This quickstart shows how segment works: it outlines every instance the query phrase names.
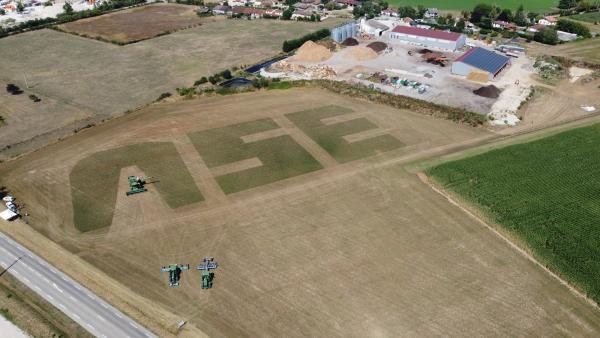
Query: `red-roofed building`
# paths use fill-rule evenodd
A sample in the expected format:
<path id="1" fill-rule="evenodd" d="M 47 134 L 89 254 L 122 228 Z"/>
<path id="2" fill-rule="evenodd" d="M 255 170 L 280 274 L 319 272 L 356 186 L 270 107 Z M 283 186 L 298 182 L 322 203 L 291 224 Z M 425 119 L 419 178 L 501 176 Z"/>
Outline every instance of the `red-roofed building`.
<path id="1" fill-rule="evenodd" d="M 248 16 L 253 19 L 262 17 L 265 14 L 266 10 L 262 9 L 247 7 L 234 7 L 232 10 L 232 14 L 235 15 L 239 15 Z"/>
<path id="2" fill-rule="evenodd" d="M 426 29 L 414 27 L 402 26 L 396 26 L 389 35 L 389 43 L 410 43 L 430 47 L 454 51 L 464 46 L 466 42 L 466 36 L 462 34 L 452 32 L 448 32 L 430 29 Z"/>

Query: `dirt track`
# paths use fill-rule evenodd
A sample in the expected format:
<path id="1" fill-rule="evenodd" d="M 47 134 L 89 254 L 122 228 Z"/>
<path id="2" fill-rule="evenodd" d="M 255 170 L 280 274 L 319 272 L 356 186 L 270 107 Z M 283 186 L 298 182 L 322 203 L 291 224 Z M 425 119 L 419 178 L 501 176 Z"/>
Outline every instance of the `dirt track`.
<path id="1" fill-rule="evenodd" d="M 0 184 L 7 184 L 20 199 L 27 201 L 31 224 L 67 249 L 97 267 L 136 293 L 161 305 L 212 335 L 237 336 L 431 336 L 435 335 L 488 336 L 494 335 L 593 336 L 600 333 L 600 314 L 549 275 L 402 168 L 404 161 L 439 150 L 491 138 L 491 133 L 312 89 L 298 89 L 221 97 L 156 105 L 90 130 L 22 158 L 0 165 Z M 135 199 L 118 199 L 118 211 L 109 230 L 80 235 L 72 227 L 68 176 L 71 166 L 84 155 L 130 142 L 176 140 L 189 130 L 213 128 L 263 117 L 281 118 L 283 114 L 329 104 L 347 106 L 381 126 L 405 144 L 404 148 L 342 165 L 333 162 L 316 172 L 225 196 L 200 162 L 195 178 L 207 201 L 171 211 L 153 189 Z M 180 289 L 169 289 L 157 268 L 170 262 L 197 264 L 205 255 L 214 255 L 220 264 L 213 290 L 201 291 L 197 272 L 184 272 Z M 122 170 L 122 178 L 136 169 Z"/>

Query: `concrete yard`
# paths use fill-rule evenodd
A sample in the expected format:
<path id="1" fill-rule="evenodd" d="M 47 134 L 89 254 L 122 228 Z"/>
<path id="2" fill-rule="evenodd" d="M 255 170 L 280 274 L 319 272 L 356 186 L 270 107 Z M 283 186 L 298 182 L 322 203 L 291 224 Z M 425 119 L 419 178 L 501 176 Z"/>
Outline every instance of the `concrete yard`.
<path id="1" fill-rule="evenodd" d="M 28 206 L 27 228 L 33 228 L 126 287 L 129 293 L 149 299 L 148 307 L 157 304 L 212 336 L 527 336 L 596 336 L 600 334 L 600 312 L 504 241 L 404 169 L 406 163 L 489 141 L 494 133 L 315 89 L 291 89 L 155 104 L 72 137 L 21 158 L 0 164 L 0 182 Z M 98 209 L 114 208 L 111 226 L 82 233 L 73 224 L 73 205 L 69 175 L 78 162 L 99 152 L 129 144 L 172 141 L 205 199 L 172 210 L 158 190 L 150 185 L 147 193 L 125 197 L 127 174 L 144 174 L 137 166 L 122 167 L 115 205 L 97 204 Z M 179 288 L 169 288 L 160 267 L 171 263 L 198 264 L 204 256 L 213 256 L 220 263 L 212 290 L 201 290 L 198 271 L 184 271 Z M 276 138 L 294 141 L 322 166 L 302 173 L 287 170 L 301 165 L 275 155 L 287 146 L 285 142 L 271 153 L 251 154 L 263 143 Z M 272 171 L 289 175 L 233 192 L 217 179 L 232 172 L 249 173 L 261 163 Z M 216 131 L 222 140 L 213 147 L 224 147 L 222 157 L 205 153 L 196 133 Z M 51 261 L 76 279 L 86 277 L 85 269 L 56 261 Z M 351 144 L 343 150 L 334 146 L 340 136 Z M 108 291 L 91 284 L 90 289 L 103 297 Z M 304 125 L 316 128 L 315 135 L 303 131 Z M 253 121 L 271 121 L 256 126 L 247 124 Z M 385 136 L 380 142 L 359 143 Z M 89 179 L 105 180 L 102 174 Z"/>
<path id="2" fill-rule="evenodd" d="M 450 106 L 463 108 L 477 113 L 494 115 L 498 119 L 508 112 L 513 113 L 519 108 L 519 103 L 527 97 L 531 83 L 529 77 L 533 73 L 532 62 L 528 57 L 524 56 L 512 60 L 513 65 L 504 71 L 495 79 L 487 83 L 470 81 L 463 77 L 451 73 L 451 65 L 464 51 L 451 52 L 438 50 L 430 48 L 434 52 L 442 53 L 448 60 L 447 66 L 443 67 L 429 63 L 422 59 L 420 51 L 426 47 L 403 43 L 388 44 L 388 39 L 384 37 L 365 40 L 359 39 L 360 44 L 356 46 L 344 47 L 339 51 L 335 52 L 331 58 L 321 62 L 310 62 L 288 58 L 287 63 L 311 67 L 323 65 L 332 68 L 336 74 L 332 79 L 371 86 L 385 92 L 412 97 Z M 365 78 L 377 72 L 419 82 L 428 86 L 426 93 L 419 93 L 415 90 L 406 87 L 375 83 Z M 364 47 L 375 41 L 386 42 L 391 49 L 381 53 L 376 58 L 356 60 L 352 58 L 354 51 Z M 479 96 L 472 92 L 488 83 L 507 91 L 498 99 Z M 302 74 L 288 74 L 292 77 L 303 77 Z M 289 75 L 280 74 L 285 77 Z"/>

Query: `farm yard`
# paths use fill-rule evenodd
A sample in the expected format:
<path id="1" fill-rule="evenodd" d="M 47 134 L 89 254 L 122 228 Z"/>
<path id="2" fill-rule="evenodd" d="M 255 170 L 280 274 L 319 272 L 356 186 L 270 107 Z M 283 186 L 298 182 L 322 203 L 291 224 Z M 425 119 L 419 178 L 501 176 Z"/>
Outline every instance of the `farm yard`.
<path id="1" fill-rule="evenodd" d="M 169 33 L 201 24 L 204 20 L 196 15 L 195 7 L 191 6 L 174 4 L 156 4 L 126 10 L 90 18 L 67 23 L 57 26 L 60 30 L 91 38 L 98 38 L 105 41 L 119 43 L 130 43 L 152 38 L 156 36 Z"/>
<path id="2" fill-rule="evenodd" d="M 291 22 L 275 20 L 230 20 L 209 19 L 200 26 L 124 46 L 120 46 L 47 29 L 15 35 L 0 40 L 0 80 L 5 83 L 14 83 L 26 90 L 26 95 L 9 95 L 5 92 L 0 93 L 0 104 L 3 108 L 2 115 L 6 122 L 0 134 L 0 159 L 5 159 L 40 147 L 72 133 L 76 130 L 124 113 L 153 101 L 163 92 L 173 92 L 175 88 L 189 86 L 200 78 L 230 67 L 250 64 L 270 57 L 280 52 L 283 40 L 294 38 L 321 28 L 334 26 L 342 21 L 334 19 L 319 23 Z M 26 97 L 31 93 L 41 98 L 42 102 L 34 103 Z"/>
<path id="3" fill-rule="evenodd" d="M 451 203 L 402 168 L 404 163 L 488 140 L 495 136 L 487 131 L 310 88 L 267 91 L 154 104 L 71 137 L 20 158 L 0 164 L 0 185 L 8 184 L 15 195 L 28 202 L 28 225 L 100 270 L 133 293 L 147 298 L 210 335 L 235 336 L 333 336 L 462 335 L 493 336 L 497 335 L 594 336 L 600 332 L 600 313 Z M 114 170 L 107 170 L 117 192 L 111 225 L 82 233 L 74 224 L 73 202 L 81 197 L 73 193 L 73 173 L 91 157 L 101 161 L 136 143 L 147 147 L 134 162 L 118 162 L 121 172 L 115 185 Z M 127 175 L 149 174 L 149 166 L 182 168 L 179 157 L 194 183 L 184 178 L 181 185 L 196 186 L 203 197 L 172 204 L 166 187 L 150 184 L 146 193 L 125 197 Z M 220 264 L 213 290 L 201 290 L 196 274 L 184 272 L 179 289 L 169 289 L 158 268 L 168 263 L 196 263 L 206 255 L 216 256 Z M 50 262 L 77 279 L 86 277 L 86 271 L 57 260 Z M 240 179 L 218 180 L 235 172 L 258 178 L 250 186 Z M 160 184 L 180 186 L 167 180 L 168 169 L 154 173 Z M 88 208 L 104 209 L 107 201 L 90 199 Z M 101 172 L 88 172 L 89 180 L 105 181 Z M 176 152 L 167 159 L 161 153 L 174 153 L 164 143 L 174 145 Z M 87 284 L 102 297 L 102 287 Z M 276 141 L 272 154 L 264 151 Z M 177 180 L 187 175 L 178 169 Z M 113 187 L 105 193 L 115 194 Z"/>
<path id="4" fill-rule="evenodd" d="M 533 11 L 538 11 L 542 12 L 550 10 L 558 5 L 558 0 L 530 0 L 526 1 L 520 0 L 506 0 L 499 2 L 495 1 L 475 0 L 458 0 L 454 1 L 440 0 L 429 0 L 425 1 L 413 0 L 392 0 L 388 2 L 390 6 L 394 7 L 403 6 L 416 6 L 420 5 L 428 8 L 432 7 L 444 10 L 452 10 L 456 11 L 465 10 L 471 10 L 478 4 L 482 3 L 495 4 L 502 8 L 508 8 L 514 10 L 523 5 L 526 10 Z"/>
<path id="5" fill-rule="evenodd" d="M 600 187 L 598 176 L 598 160 L 600 153 L 597 146 L 600 129 L 600 124 L 572 130 L 528 143 L 515 145 L 456 161 L 445 163 L 430 169 L 429 174 L 447 189 L 455 193 L 476 206 L 493 221 L 530 247 L 539 260 L 578 287 L 596 302 L 600 301 L 600 239 L 597 222 L 598 206 L 597 192 Z"/>

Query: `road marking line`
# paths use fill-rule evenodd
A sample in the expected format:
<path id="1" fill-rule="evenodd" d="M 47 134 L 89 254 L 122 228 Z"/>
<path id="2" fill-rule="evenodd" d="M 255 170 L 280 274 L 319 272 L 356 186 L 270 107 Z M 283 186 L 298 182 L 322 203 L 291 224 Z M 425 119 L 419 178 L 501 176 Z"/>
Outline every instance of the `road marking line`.
<path id="1" fill-rule="evenodd" d="M 72 301 L 77 302 L 77 298 L 76 300 L 73 296 L 70 295 L 69 297 Z"/>
<path id="2" fill-rule="evenodd" d="M 46 283 L 50 283 L 50 282 L 46 277 L 42 277 L 43 279 Z"/>
<path id="3" fill-rule="evenodd" d="M 21 264 L 23 265 L 28 269 L 33 272 L 34 270 L 32 267 L 26 264 Z"/>
<path id="4" fill-rule="evenodd" d="M 86 324 L 86 327 L 87 325 L 90 329 L 95 331 L 94 325 L 93 327 L 91 324 Z"/>
<path id="5" fill-rule="evenodd" d="M 114 314 L 118 316 L 119 318 L 123 318 L 118 312 L 114 312 Z"/>
<path id="6" fill-rule="evenodd" d="M 150 338 L 155 338 L 153 336 L 147 333 L 144 333 L 146 336 Z"/>
<path id="7" fill-rule="evenodd" d="M 59 292 L 64 293 L 62 289 L 61 289 L 54 283 L 52 283 L 54 288 L 56 288 Z"/>
<path id="8" fill-rule="evenodd" d="M 139 327 L 135 324 L 133 322 L 129 322 L 129 324 L 133 327 L 137 329 L 139 329 Z"/>
<path id="9" fill-rule="evenodd" d="M 63 276 L 61 277 L 64 281 L 69 282 L 69 280 L 65 277 Z"/>
<path id="10" fill-rule="evenodd" d="M 98 318 L 103 321 L 106 321 L 102 316 L 98 315 L 97 316 Z"/>
<path id="11" fill-rule="evenodd" d="M 38 286 L 34 286 L 34 289 L 38 290 L 36 291 L 41 291 L 41 288 Z"/>
<path id="12" fill-rule="evenodd" d="M 107 305 L 104 303 L 100 303 L 101 305 L 102 306 L 107 309 L 108 309 L 108 305 Z"/>
<path id="13" fill-rule="evenodd" d="M 80 320 L 81 319 L 80 316 L 74 313 L 72 313 L 72 315 L 76 320 Z"/>
<path id="14" fill-rule="evenodd" d="M 78 290 L 82 290 L 80 286 L 76 284 L 74 285 Z"/>
<path id="15" fill-rule="evenodd" d="M 23 277 L 23 281 L 28 284 L 30 283 L 30 281 L 27 277 Z"/>
<path id="16" fill-rule="evenodd" d="M 58 307 L 64 310 L 66 310 L 66 308 L 61 302 L 60 304 L 59 302 Z"/>
<path id="17" fill-rule="evenodd" d="M 55 299 L 50 295 L 46 295 L 46 296 L 49 300 L 53 301 Z"/>

